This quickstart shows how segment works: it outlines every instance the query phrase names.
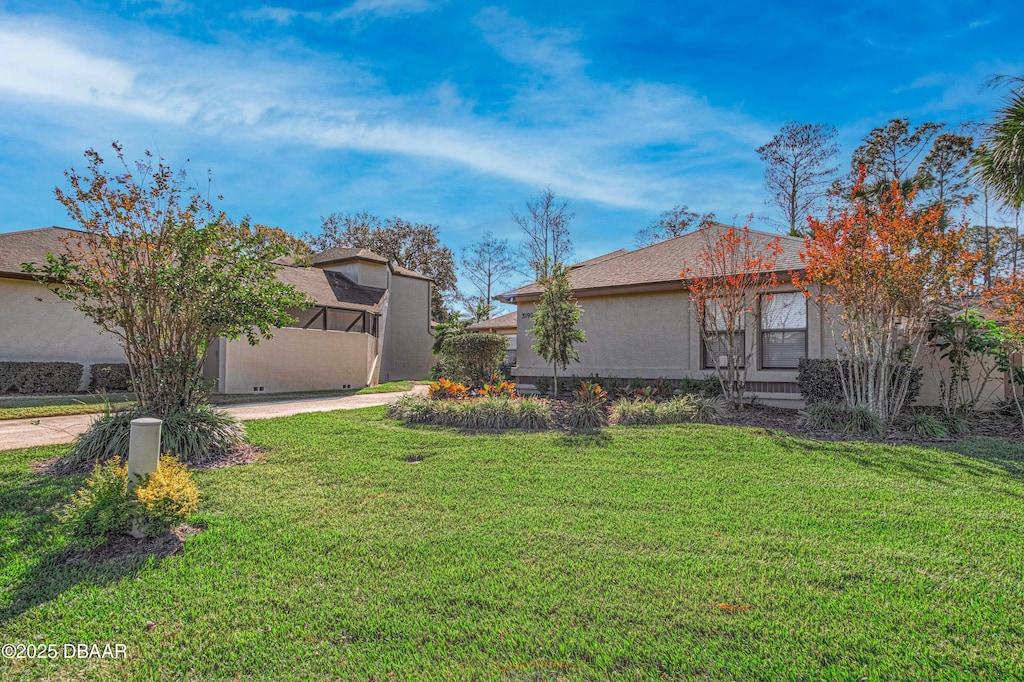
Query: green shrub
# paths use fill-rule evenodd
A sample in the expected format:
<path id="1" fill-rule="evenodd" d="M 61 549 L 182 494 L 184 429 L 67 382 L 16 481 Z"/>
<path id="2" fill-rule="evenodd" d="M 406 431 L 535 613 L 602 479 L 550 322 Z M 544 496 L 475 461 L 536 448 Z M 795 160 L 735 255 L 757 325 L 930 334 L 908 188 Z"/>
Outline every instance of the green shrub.
<path id="1" fill-rule="evenodd" d="M 968 434 L 970 431 L 970 426 L 968 420 L 962 415 L 958 413 L 945 416 L 944 423 L 950 433 L 961 435 Z"/>
<path id="2" fill-rule="evenodd" d="M 545 401 L 535 398 L 511 398 L 504 396 L 487 397 L 456 401 L 440 401 L 418 396 L 406 396 L 388 407 L 387 415 L 408 424 L 428 424 L 470 430 L 540 430 L 551 428 L 554 422 L 550 405 Z"/>
<path id="3" fill-rule="evenodd" d="M 86 481 L 84 486 L 74 495 L 69 503 L 58 514 L 58 519 L 67 526 L 75 537 L 91 543 L 97 543 L 114 534 L 126 531 L 131 523 L 131 508 L 127 491 L 127 468 L 118 456 L 103 462 L 97 462 L 92 474 Z"/>
<path id="4" fill-rule="evenodd" d="M 930 414 L 920 412 L 912 414 L 907 422 L 907 429 L 913 433 L 930 438 L 946 438 L 949 434 L 949 430 L 946 424 Z"/>
<path id="5" fill-rule="evenodd" d="M 880 419 L 864 406 L 860 405 L 850 408 L 844 404 L 828 402 L 821 402 L 810 405 L 802 414 L 803 424 L 809 429 L 854 432 L 864 432 L 879 436 L 884 434 L 885 428 Z"/>
<path id="6" fill-rule="evenodd" d="M 0 362 L 0 394 L 14 392 L 25 394 L 68 393 L 78 392 L 84 369 L 81 364 L 65 362 Z"/>
<path id="7" fill-rule="evenodd" d="M 90 370 L 91 375 L 90 384 L 90 390 L 97 391 L 125 392 L 131 390 L 131 377 L 128 363 L 92 364 Z"/>
<path id="8" fill-rule="evenodd" d="M 840 370 L 840 361 L 845 372 L 849 371 L 849 361 L 845 360 L 804 358 L 799 361 L 797 381 L 801 395 L 807 405 L 819 402 L 841 403 L 845 401 Z M 906 399 L 903 406 L 910 406 L 916 401 L 920 393 L 923 374 L 921 366 L 910 369 L 907 365 L 898 365 L 891 379 L 891 385 L 896 385 L 909 370 L 910 375 Z"/>
<path id="9" fill-rule="evenodd" d="M 174 413 L 163 418 L 161 433 L 161 451 L 177 453 L 182 461 L 191 462 L 209 455 L 224 453 L 244 438 L 244 426 L 229 414 L 219 411 L 208 405 L 202 405 L 192 409 Z M 87 431 L 77 439 L 68 458 L 72 461 L 103 461 L 116 457 L 127 458 L 130 432 L 130 423 L 133 419 L 149 415 L 138 409 L 114 413 L 105 413 L 95 420 Z"/>
<path id="10" fill-rule="evenodd" d="M 693 398 L 696 421 L 704 423 L 711 423 L 716 422 L 728 416 L 731 412 L 730 404 L 726 398 L 720 395 L 706 396 L 698 395 Z"/>
<path id="11" fill-rule="evenodd" d="M 849 408 L 844 404 L 827 401 L 811 403 L 801 414 L 803 425 L 807 428 L 815 430 L 838 431 L 846 431 L 850 429 L 851 420 Z"/>
<path id="12" fill-rule="evenodd" d="M 683 378 L 677 382 L 677 388 L 685 395 L 700 395 L 708 397 L 722 396 L 722 387 L 717 378 L 713 377 L 703 379 L 691 378 Z"/>
<path id="13" fill-rule="evenodd" d="M 612 414 L 612 422 L 618 425 L 626 426 L 641 425 L 650 425 L 662 423 L 657 404 L 652 400 L 645 398 L 634 400 L 626 398 L 621 398 L 614 404 Z"/>
<path id="14" fill-rule="evenodd" d="M 160 457 L 157 470 L 144 478 L 140 485 L 135 488 L 136 508 L 141 529 L 149 536 L 156 536 L 164 533 L 186 521 L 198 509 L 199 491 L 186 466 L 173 456 L 166 454 Z"/>
<path id="15" fill-rule="evenodd" d="M 597 429 L 608 424 L 608 416 L 603 401 L 589 400 L 572 402 L 563 415 L 563 425 L 573 432 L 583 432 Z"/>
<path id="16" fill-rule="evenodd" d="M 658 411 L 661 419 L 661 423 L 671 424 L 672 423 L 686 423 L 695 421 L 697 417 L 696 397 L 692 395 L 686 395 L 682 396 L 676 396 L 666 402 L 658 404 Z"/>
<path id="17" fill-rule="evenodd" d="M 442 344 L 443 363 L 447 365 L 450 372 L 446 377 L 467 384 L 478 389 L 498 372 L 506 354 L 507 337 L 499 334 L 483 333 L 465 333 L 446 337 Z"/>

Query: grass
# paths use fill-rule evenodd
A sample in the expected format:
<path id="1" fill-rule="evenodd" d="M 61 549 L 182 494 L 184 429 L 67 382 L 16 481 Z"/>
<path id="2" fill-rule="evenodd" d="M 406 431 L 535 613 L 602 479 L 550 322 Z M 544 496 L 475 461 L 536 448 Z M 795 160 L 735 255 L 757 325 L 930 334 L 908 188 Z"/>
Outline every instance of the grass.
<path id="1" fill-rule="evenodd" d="M 107 395 L 95 394 L 86 394 L 71 396 L 0 396 L 0 420 L 31 418 L 98 413 L 102 412 L 106 401 L 110 400 L 110 407 L 114 410 L 124 410 L 134 405 L 134 395 L 130 393 L 112 393 Z"/>
<path id="2" fill-rule="evenodd" d="M 114 411 L 128 409 L 135 404 L 134 393 L 118 393 L 105 396 L 93 394 L 62 396 L 34 396 L 0 397 L 0 420 L 33 418 L 99 413 L 104 410 L 104 401 L 109 400 Z M 233 405 L 277 401 L 341 397 L 356 394 L 369 394 L 412 390 L 413 381 L 396 381 L 355 390 L 306 391 L 285 393 L 210 394 L 208 401 L 215 405 Z"/>
<path id="3" fill-rule="evenodd" d="M 383 383 L 376 386 L 367 386 L 355 392 L 358 394 L 370 394 L 392 392 L 402 392 L 412 390 L 413 382 L 406 380 Z"/>
<path id="4" fill-rule="evenodd" d="M 56 479 L 31 474 L 29 462 L 65 451 L 55 448 L 0 452 L 0 643 L 125 643 L 131 658 L 118 661 L 0 661 L 0 677 L 7 679 L 371 679 L 689 679 L 1021 679 L 1024 675 L 1024 447 L 977 438 L 960 442 L 957 451 L 860 443 L 820 443 L 756 429 L 701 425 L 616 428 L 586 437 L 550 433 L 483 436 L 400 426 L 371 409 L 248 422 L 250 437 L 270 451 L 266 463 L 196 473 L 203 497 L 195 521 L 206 528 L 172 558 L 88 567 L 65 564 L 67 541 L 55 527 L 51 511 L 79 485 L 82 478 Z"/>

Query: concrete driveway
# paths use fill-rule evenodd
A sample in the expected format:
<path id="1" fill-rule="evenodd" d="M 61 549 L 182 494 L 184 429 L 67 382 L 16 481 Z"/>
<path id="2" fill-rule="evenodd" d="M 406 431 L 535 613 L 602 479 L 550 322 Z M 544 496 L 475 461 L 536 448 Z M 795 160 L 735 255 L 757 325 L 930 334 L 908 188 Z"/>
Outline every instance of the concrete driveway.
<path id="1" fill-rule="evenodd" d="M 334 398 L 273 401 L 220 407 L 240 420 L 249 420 L 288 416 L 303 413 L 335 411 L 383 405 L 394 401 L 405 395 L 426 393 L 427 385 L 414 385 L 410 392 L 401 392 L 355 395 Z M 36 419 L 0 420 L 0 450 L 15 449 L 30 447 L 69 443 L 86 430 L 95 418 L 96 414 L 50 417 Z"/>

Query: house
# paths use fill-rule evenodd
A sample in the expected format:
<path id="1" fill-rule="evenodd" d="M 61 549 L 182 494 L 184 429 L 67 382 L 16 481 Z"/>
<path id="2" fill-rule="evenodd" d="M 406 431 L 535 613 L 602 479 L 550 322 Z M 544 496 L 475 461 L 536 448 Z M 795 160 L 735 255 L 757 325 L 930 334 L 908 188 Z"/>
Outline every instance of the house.
<path id="1" fill-rule="evenodd" d="M 494 333 L 507 337 L 506 354 L 506 365 L 515 366 L 517 358 L 517 310 L 486 320 L 467 325 L 466 330 L 470 332 L 487 333 Z"/>
<path id="2" fill-rule="evenodd" d="M 568 273 L 571 285 L 583 312 L 579 325 L 588 340 L 576 346 L 580 360 L 565 371 L 580 376 L 655 379 L 705 378 L 715 376 L 714 363 L 724 364 L 723 346 L 703 341 L 698 316 L 690 301 L 686 281 L 680 276 L 685 267 L 697 268 L 700 252 L 729 226 L 713 223 L 699 230 L 634 251 L 621 250 L 573 265 Z M 800 358 L 836 358 L 836 339 L 819 304 L 806 298 L 791 282 L 790 272 L 802 270 L 799 254 L 803 247 L 803 239 L 750 230 L 756 248 L 780 236 L 781 248 L 774 270 L 778 283 L 770 295 L 756 301 L 743 323 L 743 343 L 746 350 L 746 389 L 762 403 L 795 408 L 803 406 L 796 378 Z M 534 283 L 500 294 L 496 300 L 516 306 L 518 355 L 512 374 L 520 384 L 533 384 L 539 377 L 551 377 L 551 367 L 531 349 L 533 341 L 527 333 L 542 288 Z M 934 370 L 941 359 L 923 352 L 924 378 L 918 404 L 935 405 L 939 400 L 939 374 Z M 1004 396 L 1001 376 L 986 394 L 987 404 Z"/>
<path id="3" fill-rule="evenodd" d="M 309 309 L 290 311 L 295 321 L 292 326 L 274 330 L 273 338 L 251 347 L 245 340 L 220 339 L 210 348 L 204 367 L 204 378 L 215 383 L 217 393 L 279 392 L 355 388 L 390 380 L 424 378 L 433 364 L 430 307 L 432 279 L 388 262 L 384 257 L 364 249 L 337 248 L 314 254 L 312 267 L 301 267 L 281 258 L 277 278 L 305 293 L 316 303 Z M 22 262 L 45 263 L 46 254 L 63 252 L 62 238 L 77 232 L 56 226 L 47 228 L 0 234 L 0 361 L 69 361 L 85 365 L 81 389 L 88 389 L 90 365 L 125 362 L 125 354 L 112 336 L 104 333 L 88 318 L 22 271 Z"/>

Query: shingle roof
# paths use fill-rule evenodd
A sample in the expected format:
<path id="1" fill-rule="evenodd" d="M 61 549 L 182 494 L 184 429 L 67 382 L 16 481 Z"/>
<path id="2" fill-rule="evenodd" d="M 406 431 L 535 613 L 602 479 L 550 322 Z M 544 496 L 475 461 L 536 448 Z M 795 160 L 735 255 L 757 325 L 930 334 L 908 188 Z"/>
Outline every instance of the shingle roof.
<path id="1" fill-rule="evenodd" d="M 323 305 L 379 312 L 385 290 L 356 284 L 342 274 L 313 267 L 299 267 L 286 265 L 278 270 L 277 276 L 280 281 L 294 286 L 314 299 L 318 305 Z M 66 248 L 60 238 L 67 236 L 82 236 L 83 232 L 57 227 L 49 227 L 23 231 L 0 234 L 0 276 L 30 277 L 22 272 L 21 264 L 25 262 L 43 264 L 47 253 L 63 253 Z"/>
<path id="2" fill-rule="evenodd" d="M 430 281 L 434 280 L 430 277 L 407 268 L 394 264 L 390 265 L 394 273 L 403 276 Z"/>
<path id="3" fill-rule="evenodd" d="M 292 285 L 315 300 L 318 305 L 379 312 L 386 290 L 357 284 L 340 273 L 313 267 L 284 266 L 277 271 L 277 279 L 284 283 Z"/>
<path id="4" fill-rule="evenodd" d="M 584 262 L 570 269 L 569 277 L 573 290 L 577 293 L 588 290 L 675 282 L 683 283 L 682 272 L 687 267 L 698 268 L 700 252 L 706 249 L 708 239 L 714 240 L 731 226 L 713 223 L 705 228 L 637 250 L 616 252 Z M 750 234 L 755 249 L 763 248 L 772 240 L 779 236 L 782 250 L 776 261 L 775 273 L 803 269 L 798 253 L 803 247 L 803 239 L 752 230 Z M 541 287 L 536 282 L 499 295 L 500 300 L 508 301 L 508 296 L 535 295 L 541 292 Z"/>
<path id="5" fill-rule="evenodd" d="M 484 331 L 502 329 L 516 329 L 517 325 L 517 311 L 513 311 L 503 315 L 469 325 L 465 328 L 469 331 Z"/>
<path id="6" fill-rule="evenodd" d="M 31 277 L 22 271 L 22 264 L 27 262 L 41 265 L 45 263 L 47 253 L 61 254 L 67 250 L 61 241 L 61 237 L 83 235 L 80 231 L 53 226 L 29 230 L 0 234 L 0 274 L 19 277 Z"/>
<path id="7" fill-rule="evenodd" d="M 366 249 L 361 248 L 339 247 L 336 247 L 315 253 L 311 257 L 314 265 L 322 265 L 356 259 L 365 260 L 373 262 L 385 263 L 389 262 L 386 258 L 376 253 Z"/>

